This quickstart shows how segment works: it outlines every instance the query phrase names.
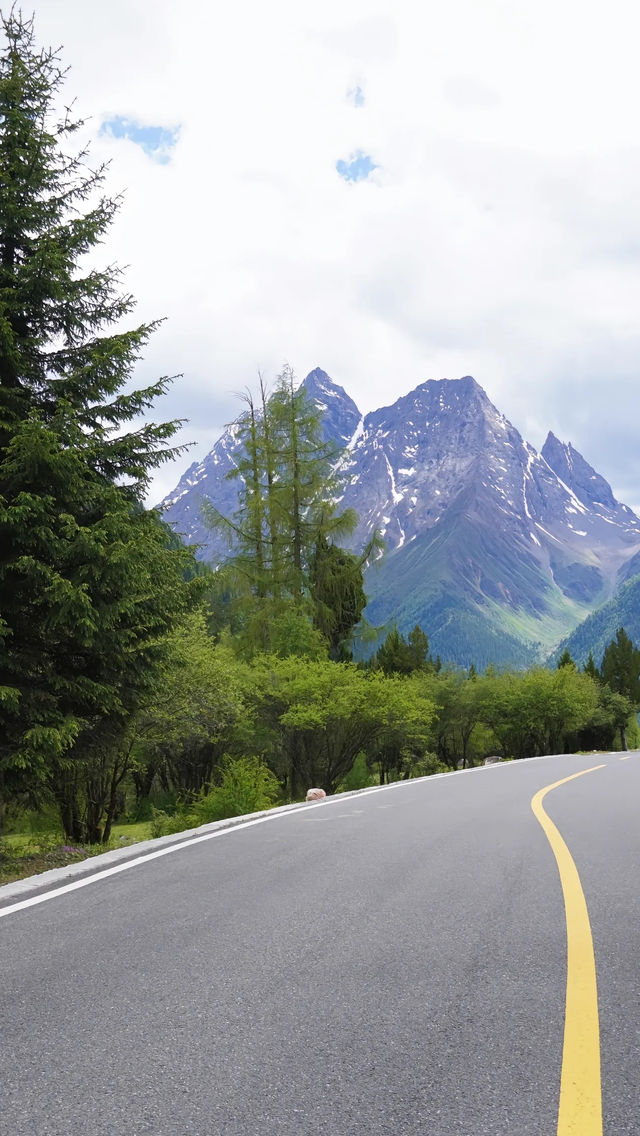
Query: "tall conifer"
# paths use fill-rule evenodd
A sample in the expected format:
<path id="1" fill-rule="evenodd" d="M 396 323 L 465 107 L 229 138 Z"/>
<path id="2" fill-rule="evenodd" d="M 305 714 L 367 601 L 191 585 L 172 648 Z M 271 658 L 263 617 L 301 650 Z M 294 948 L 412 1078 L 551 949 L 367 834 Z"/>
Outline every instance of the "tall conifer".
<path id="1" fill-rule="evenodd" d="M 57 52 L 37 48 L 32 22 L 13 10 L 2 22 L 6 42 L 0 58 L 0 784 L 30 788 L 46 780 L 59 798 L 64 780 L 72 781 L 77 802 L 79 765 L 117 739 L 152 681 L 154 663 L 161 657 L 164 633 L 187 604 L 184 551 L 170 547 L 158 516 L 143 509 L 142 500 L 152 469 L 176 452 L 168 444 L 179 423 L 149 424 L 126 430 L 166 389 L 167 377 L 131 394 L 122 391 L 155 325 L 144 324 L 125 332 L 118 327 L 135 305 L 131 296 L 122 292 L 120 271 L 87 264 L 87 255 L 103 240 L 120 202 L 101 193 L 105 170 L 88 168 L 85 154 L 66 151 L 83 122 L 58 108 L 64 74 Z M 80 819 L 73 835 L 82 836 Z"/>
<path id="2" fill-rule="evenodd" d="M 249 648 L 273 650 L 282 636 L 281 621 L 287 623 L 286 643 L 297 643 L 301 649 L 305 635 L 303 623 L 315 626 L 335 656 L 357 623 L 366 600 L 362 588 L 362 567 L 373 546 L 368 546 L 365 555 L 358 558 L 338 548 L 338 542 L 354 530 L 356 519 L 353 510 L 339 510 L 335 504 L 339 491 L 336 469 L 340 451 L 323 437 L 320 414 L 303 387 L 297 386 L 292 370 L 286 366 L 269 396 L 261 377 L 259 407 L 249 391 L 241 397 L 247 406 L 233 427 L 238 445 L 231 477 L 239 479 L 239 507 L 234 517 L 225 517 L 211 506 L 205 507 L 205 517 L 228 536 L 231 552 L 223 577 L 226 585 L 229 569 L 244 597 L 246 638 Z M 317 638 L 313 638 L 308 649 L 317 650 Z"/>

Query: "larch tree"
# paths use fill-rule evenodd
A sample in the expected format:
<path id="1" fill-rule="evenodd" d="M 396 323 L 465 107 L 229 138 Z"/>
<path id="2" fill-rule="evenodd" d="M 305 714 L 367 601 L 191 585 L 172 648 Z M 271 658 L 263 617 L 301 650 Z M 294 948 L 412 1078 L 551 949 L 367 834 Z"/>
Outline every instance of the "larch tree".
<path id="1" fill-rule="evenodd" d="M 286 654 L 297 641 L 303 654 L 317 655 L 318 632 L 336 658 L 355 626 L 366 603 L 362 586 L 363 559 L 342 550 L 339 543 L 354 529 L 357 520 L 352 510 L 339 510 L 334 503 L 339 493 L 336 469 L 340 451 L 323 437 L 319 411 L 286 367 L 269 395 L 261 377 L 259 402 L 249 391 L 242 396 L 246 408 L 233 426 L 237 445 L 232 476 L 240 481 L 238 513 L 226 518 L 211 506 L 205 507 L 205 517 L 227 535 L 231 552 L 221 578 L 227 588 L 230 572 L 243 596 L 247 647 Z"/>

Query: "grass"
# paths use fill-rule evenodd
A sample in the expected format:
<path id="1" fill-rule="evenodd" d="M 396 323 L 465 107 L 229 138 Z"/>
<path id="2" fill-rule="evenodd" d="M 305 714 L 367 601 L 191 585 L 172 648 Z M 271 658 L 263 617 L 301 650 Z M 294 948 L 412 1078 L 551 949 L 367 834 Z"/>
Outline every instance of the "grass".
<path id="1" fill-rule="evenodd" d="M 67 844 L 58 830 L 41 833 L 21 832 L 6 834 L 0 842 L 0 885 L 6 884 L 90 858 L 101 853 L 149 839 L 151 835 L 151 822 L 144 822 L 114 825 L 109 843 L 76 847 Z"/>
<path id="2" fill-rule="evenodd" d="M 134 843 L 152 838 L 151 837 L 151 824 L 149 820 L 135 823 L 113 825 L 112 830 L 112 840 L 115 839 L 117 844 L 124 843 Z"/>

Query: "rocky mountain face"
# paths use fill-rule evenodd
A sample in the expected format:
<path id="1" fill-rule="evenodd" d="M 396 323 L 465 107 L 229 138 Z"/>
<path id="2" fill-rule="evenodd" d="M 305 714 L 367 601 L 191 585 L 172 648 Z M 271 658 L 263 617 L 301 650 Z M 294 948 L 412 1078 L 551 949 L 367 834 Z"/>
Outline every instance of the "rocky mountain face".
<path id="1" fill-rule="evenodd" d="M 544 656 L 594 610 L 609 599 L 640 553 L 640 519 L 627 507 L 616 501 L 608 484 L 577 451 L 549 434 L 540 455 L 498 411 L 472 377 L 427 381 L 394 403 L 362 418 L 350 397 L 318 368 L 305 379 L 306 389 L 322 410 L 325 435 L 346 449 L 340 466 L 344 479 L 343 505 L 353 507 L 360 518 L 352 546 L 361 548 L 375 527 L 385 536 L 386 554 L 368 570 L 366 586 L 370 601 L 365 615 L 376 625 L 395 623 L 405 632 L 418 622 L 428 634 L 433 652 L 461 665 L 501 662 L 520 666 Z M 201 497 L 208 497 L 226 515 L 234 512 L 238 485 L 225 477 L 233 465 L 234 427 L 226 431 L 206 458 L 188 469 L 173 494 L 162 503 L 166 518 L 188 542 L 201 544 L 200 556 L 218 563 L 228 551 L 203 528 L 199 513 Z"/>

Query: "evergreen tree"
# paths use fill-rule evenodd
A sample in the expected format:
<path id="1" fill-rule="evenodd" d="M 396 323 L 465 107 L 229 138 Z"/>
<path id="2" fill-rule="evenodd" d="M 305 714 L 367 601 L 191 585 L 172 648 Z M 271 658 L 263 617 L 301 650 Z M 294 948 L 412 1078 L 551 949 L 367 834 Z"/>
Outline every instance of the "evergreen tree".
<path id="1" fill-rule="evenodd" d="M 425 632 L 416 624 L 408 636 L 407 640 L 409 655 L 412 665 L 412 670 L 422 670 L 427 668 L 429 661 L 429 645 L 428 638 Z"/>
<path id="2" fill-rule="evenodd" d="M 558 661 L 557 665 L 557 669 L 569 666 L 576 669 L 576 665 L 568 649 L 569 648 L 565 648 L 561 656 Z"/>
<path id="3" fill-rule="evenodd" d="M 387 674 L 408 674 L 421 670 L 433 672 L 437 668 L 432 657 L 429 653 L 428 637 L 417 624 L 406 638 L 394 626 L 378 649 L 375 655 L 375 666 L 379 667 Z"/>
<path id="4" fill-rule="evenodd" d="M 603 682 L 607 684 L 613 692 L 626 696 L 635 707 L 640 706 L 640 653 L 622 627 L 617 630 L 615 639 L 607 646 L 604 653 L 601 666 L 601 674 Z"/>
<path id="5" fill-rule="evenodd" d="M 595 663 L 592 650 L 589 653 L 587 661 L 583 668 L 583 672 L 591 677 L 595 681 L 600 681 L 601 679 L 600 673 Z"/>
<path id="6" fill-rule="evenodd" d="M 403 635 L 394 626 L 375 653 L 375 665 L 387 675 L 396 674 L 409 674 L 412 669 L 412 662 L 407 642 Z"/>
<path id="7" fill-rule="evenodd" d="M 209 505 L 204 508 L 206 519 L 226 533 L 232 553 L 221 574 L 226 588 L 232 575 L 244 609 L 245 623 L 244 641 L 247 649 L 276 650 L 275 641 L 307 640 L 304 623 L 315 626 L 325 637 L 335 657 L 339 656 L 365 604 L 362 588 L 363 558 L 354 557 L 340 548 L 337 542 L 352 531 L 357 520 L 352 510 L 338 511 L 333 503 L 338 493 L 335 469 L 340 451 L 323 439 L 319 412 L 302 388 L 296 388 L 293 372 L 286 367 L 270 396 L 261 377 L 259 405 L 248 391 L 243 397 L 247 408 L 233 426 L 238 445 L 234 458 L 235 468 L 229 476 L 240 479 L 239 509 L 230 519 Z M 286 635 L 281 635 L 284 620 Z"/>
<path id="8" fill-rule="evenodd" d="M 310 593 L 313 601 L 313 616 L 314 624 L 328 641 L 330 657 L 337 661 L 345 661 L 351 658 L 349 644 L 353 630 L 359 622 L 367 601 L 363 585 L 363 567 L 364 559 L 333 544 L 322 532 L 318 537 L 310 565 L 309 580 Z"/>
<path id="9" fill-rule="evenodd" d="M 101 242 L 119 205 L 117 198 L 97 198 L 105 169 L 89 170 L 84 152 L 69 157 L 65 147 L 83 121 L 54 115 L 64 75 L 57 53 L 37 48 L 32 23 L 14 10 L 2 21 L 6 42 L 0 61 L 0 786 L 13 790 L 50 784 L 74 839 L 94 837 L 99 823 L 78 820 L 79 768 L 86 772 L 98 751 L 108 780 L 129 719 L 149 691 L 165 634 L 184 609 L 190 588 L 183 580 L 190 554 L 170 546 L 158 517 L 141 506 L 152 469 L 177 452 L 167 445 L 178 423 L 148 424 L 128 433 L 125 428 L 164 392 L 168 378 L 131 394 L 122 391 L 155 324 L 143 324 L 130 331 L 111 330 L 133 307 L 132 297 L 120 291 L 120 273 L 114 268 L 85 267 L 85 255 Z"/>
<path id="10" fill-rule="evenodd" d="M 295 594 L 301 595 L 308 591 L 308 570 L 319 541 L 335 542 L 352 533 L 356 523 L 354 510 L 337 511 L 333 503 L 339 491 L 336 465 L 341 452 L 335 445 L 323 438 L 320 412 L 303 387 L 296 385 L 294 372 L 286 366 L 277 380 L 275 390 L 269 402 L 279 462 L 279 489 L 281 524 L 289 567 L 289 588 Z"/>

